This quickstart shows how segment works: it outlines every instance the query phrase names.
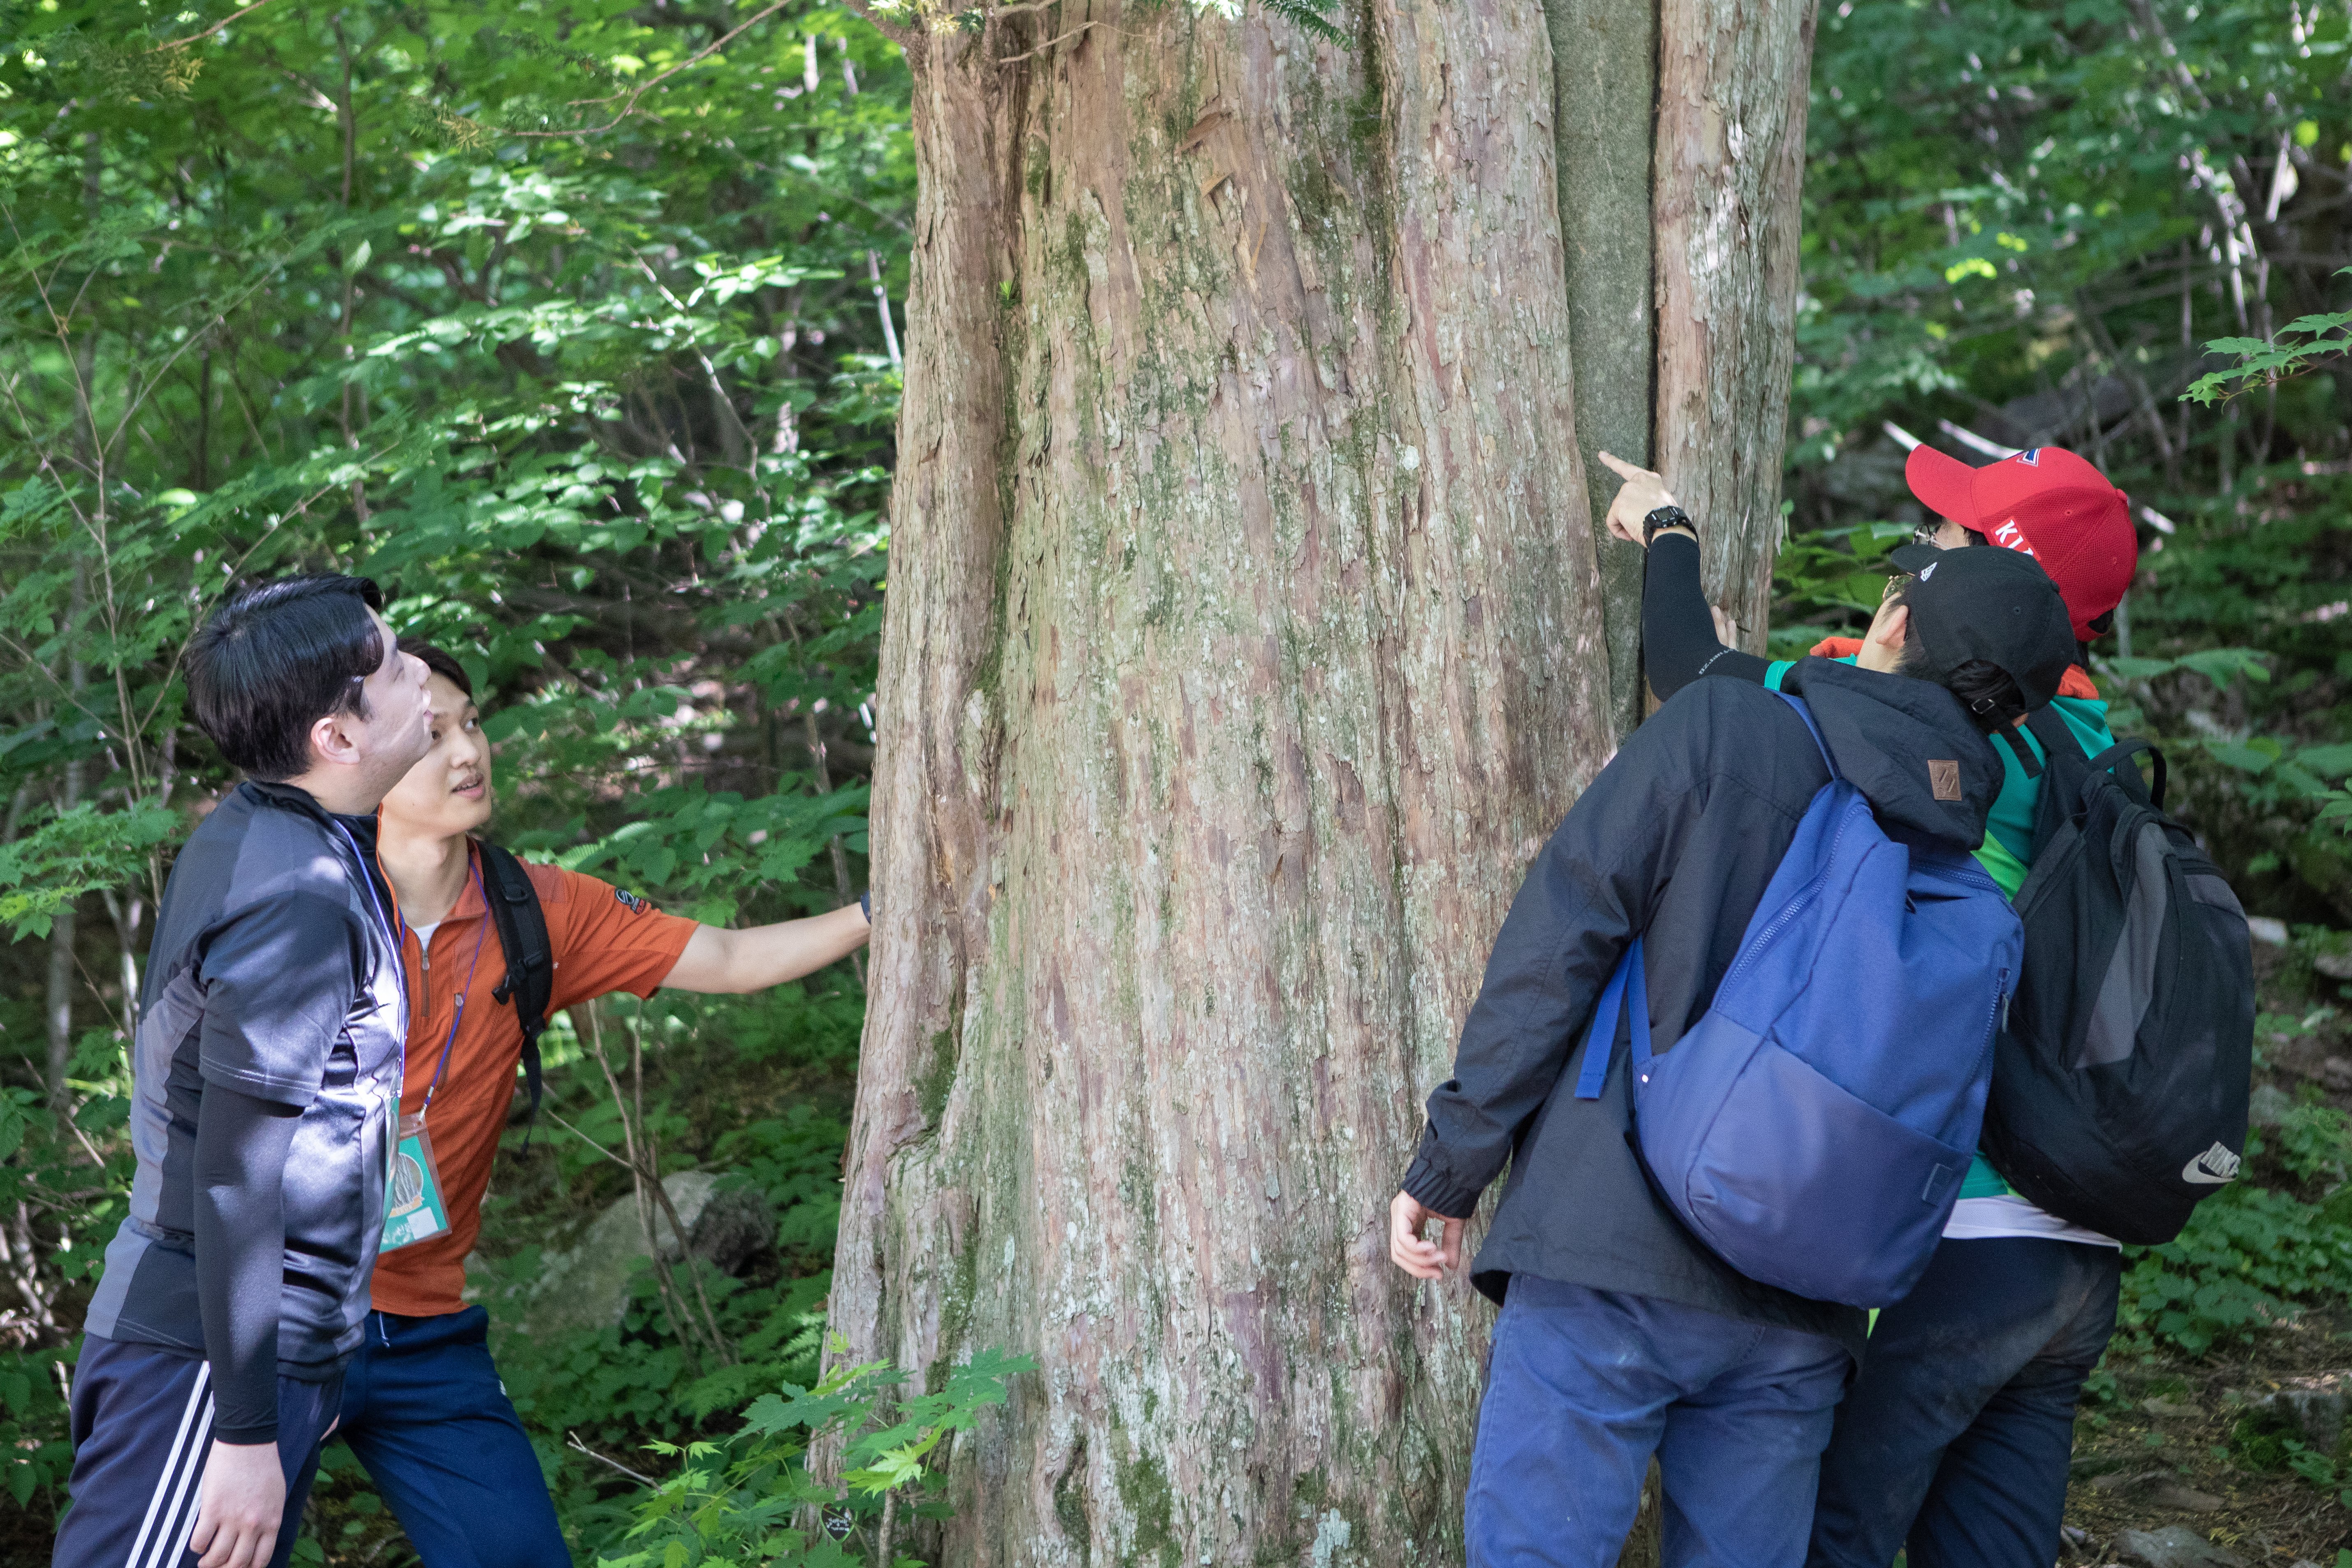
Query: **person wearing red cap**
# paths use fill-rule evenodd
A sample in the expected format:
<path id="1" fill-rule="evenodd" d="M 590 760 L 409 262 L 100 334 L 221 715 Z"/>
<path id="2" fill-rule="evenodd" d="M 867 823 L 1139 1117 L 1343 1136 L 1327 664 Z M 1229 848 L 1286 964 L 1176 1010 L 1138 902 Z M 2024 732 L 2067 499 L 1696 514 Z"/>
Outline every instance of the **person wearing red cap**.
<path id="1" fill-rule="evenodd" d="M 2137 568 L 2137 544 L 2126 495 L 2108 481 L 2096 467 L 2075 454 L 2055 447 L 2028 448 L 1980 468 L 1922 445 L 1914 448 L 1906 464 L 1906 479 L 1914 495 L 1943 521 L 1931 541 L 1941 545 L 1986 544 L 2014 550 L 2034 558 L 2057 585 L 2070 611 L 2077 641 L 2085 644 L 2106 630 Z"/>
<path id="2" fill-rule="evenodd" d="M 2059 1552 L 2075 1401 L 2114 1329 L 2121 1272 L 2115 1241 L 2059 1219 L 2018 1195 L 1979 1154 L 1927 1276 L 1906 1299 L 1877 1315 L 1860 1373 L 1841 1406 L 1822 1465 L 1807 1568 L 1882 1568 L 1902 1550 L 1917 1568 L 2045 1568 Z M 2005 548 L 2032 557 L 2057 585 L 2079 648 L 2106 628 L 2136 568 L 2137 549 L 2126 498 L 2087 461 L 2056 448 L 2033 448 L 1979 469 L 1921 446 L 1906 467 L 1912 491 L 1943 521 L 1893 554 L 1891 564 L 1915 580 L 1934 569 L 1925 546 Z M 1601 459 L 1626 481 L 1608 516 L 1612 533 L 1650 547 L 1643 614 L 1646 674 L 1662 700 L 1701 675 L 1729 676 L 1775 687 L 1793 665 L 1742 653 L 1719 642 L 1701 589 L 1696 531 L 1658 477 L 1602 453 Z M 2001 733 L 2005 776 L 1977 858 L 2012 899 L 2029 872 L 2043 752 L 2035 736 L 2013 727 Z M 2103 700 L 2078 660 L 2050 703 L 2091 755 L 2113 744 Z M 1860 639 L 1829 639 L 1812 653 L 1853 662 Z"/>

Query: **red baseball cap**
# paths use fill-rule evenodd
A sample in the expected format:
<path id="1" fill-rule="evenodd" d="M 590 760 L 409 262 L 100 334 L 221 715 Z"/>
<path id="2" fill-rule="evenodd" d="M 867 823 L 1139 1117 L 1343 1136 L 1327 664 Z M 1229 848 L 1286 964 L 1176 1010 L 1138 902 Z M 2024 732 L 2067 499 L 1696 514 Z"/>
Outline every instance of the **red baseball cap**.
<path id="1" fill-rule="evenodd" d="M 2091 462 L 2058 447 L 2030 448 L 1979 468 L 1922 444 L 1912 450 L 1906 463 L 1906 479 L 1914 495 L 1937 514 L 1983 535 L 1990 543 L 2022 552 L 2036 561 L 2055 584 L 2064 600 L 2077 640 L 2087 641 L 2095 635 L 2089 623 L 2114 609 L 2128 588 L 2137 567 L 2137 543 L 2126 498 Z"/>

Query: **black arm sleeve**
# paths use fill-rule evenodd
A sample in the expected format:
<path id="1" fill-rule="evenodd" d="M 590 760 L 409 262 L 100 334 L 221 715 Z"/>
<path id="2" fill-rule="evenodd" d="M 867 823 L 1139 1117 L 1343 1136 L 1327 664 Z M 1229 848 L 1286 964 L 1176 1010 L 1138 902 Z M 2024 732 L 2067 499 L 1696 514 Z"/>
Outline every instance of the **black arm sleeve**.
<path id="1" fill-rule="evenodd" d="M 198 1112 L 195 1148 L 194 1241 L 200 1314 L 216 1400 L 215 1436 L 230 1445 L 274 1442 L 278 1435 L 278 1344 L 284 1265 L 283 1183 L 299 1113 L 298 1109 L 215 1084 L 206 1087 Z"/>
<path id="2" fill-rule="evenodd" d="M 1678 533 L 1660 533 L 1648 550 L 1643 603 L 1643 661 L 1647 681 L 1662 702 L 1702 675 L 1727 675 L 1761 684 L 1769 667 L 1767 661 L 1718 642 L 1701 583 L 1699 549 L 1696 541 Z"/>

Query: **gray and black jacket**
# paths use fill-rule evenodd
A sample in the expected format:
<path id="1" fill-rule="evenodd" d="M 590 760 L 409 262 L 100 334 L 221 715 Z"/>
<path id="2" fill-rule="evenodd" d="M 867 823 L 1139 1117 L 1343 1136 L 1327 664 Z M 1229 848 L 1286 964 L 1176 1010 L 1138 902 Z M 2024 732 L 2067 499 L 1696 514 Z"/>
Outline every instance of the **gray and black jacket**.
<path id="1" fill-rule="evenodd" d="M 1402 1187 L 1435 1213 L 1465 1217 L 1507 1163 L 1510 1176 L 1471 1271 L 1474 1284 L 1499 1301 L 1514 1273 L 1643 1296 L 1837 1338 L 1858 1355 L 1866 1326 L 1860 1310 L 1802 1299 L 1742 1277 L 1693 1237 L 1652 1189 L 1628 1142 L 1628 1026 L 1620 1024 L 1602 1098 L 1582 1101 L 1572 1096 L 1591 1009 L 1633 935 L 1642 933 L 1655 1045 L 1664 1051 L 1703 1016 L 1801 819 L 1829 773 L 1801 719 L 1779 697 L 1746 681 L 1694 681 L 1634 732 L 1571 809 L 1529 870 L 1496 942 L 1458 1049 L 1454 1077 L 1429 1096 L 1427 1130 Z M 2000 760 L 1953 696 L 1939 685 L 1807 658 L 1788 674 L 1784 689 L 1807 700 L 1842 773 L 1866 795 L 1889 836 L 1973 850 L 2002 777 Z M 1937 800 L 1927 763 L 1933 757 L 1960 761 L 1961 799 Z"/>
<path id="2" fill-rule="evenodd" d="M 395 909 L 374 865 L 373 820 L 333 816 L 292 785 L 246 782 L 229 793 L 194 831 L 176 858 L 158 916 L 134 1046 L 131 1133 L 137 1165 L 129 1213 L 107 1250 L 104 1277 L 86 1319 L 89 1333 L 203 1356 L 210 1364 L 221 1440 L 257 1443 L 275 1436 L 278 1375 L 317 1381 L 333 1375 L 358 1346 L 385 1207 L 384 1183 L 397 1121 L 408 1009 Z"/>

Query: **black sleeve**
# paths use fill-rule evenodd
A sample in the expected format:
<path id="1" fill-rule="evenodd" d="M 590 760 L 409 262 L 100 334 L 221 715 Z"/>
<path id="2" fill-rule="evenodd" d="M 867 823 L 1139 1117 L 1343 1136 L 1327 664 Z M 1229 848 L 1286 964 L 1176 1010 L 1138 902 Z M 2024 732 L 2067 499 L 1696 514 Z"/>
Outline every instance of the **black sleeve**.
<path id="1" fill-rule="evenodd" d="M 1459 1045 L 1453 1078 L 1430 1095 L 1422 1146 L 1401 1184 L 1403 1191 L 1438 1215 L 1465 1218 L 1506 1163 L 1525 1127 L 1553 1090 L 1601 993 L 1634 932 L 1646 927 L 1688 828 L 1704 808 L 1706 778 L 1693 753 L 1690 713 L 1675 710 L 1639 728 L 1577 802 L 1529 870 L 1496 940 Z"/>
<path id="2" fill-rule="evenodd" d="M 1718 642 L 1701 582 L 1699 549 L 1696 541 L 1678 533 L 1660 533 L 1648 550 L 1643 603 L 1643 668 L 1649 685 L 1662 702 L 1702 675 L 1728 675 L 1761 685 L 1769 665 L 1767 661 Z"/>
<path id="3" fill-rule="evenodd" d="M 216 1405 L 215 1429 L 217 1440 L 236 1445 L 275 1441 L 278 1435 L 278 1344 L 284 1265 L 283 1183 L 299 1113 L 298 1109 L 215 1084 L 206 1087 L 199 1108 L 195 1151 L 194 1243 L 200 1313 Z"/>

